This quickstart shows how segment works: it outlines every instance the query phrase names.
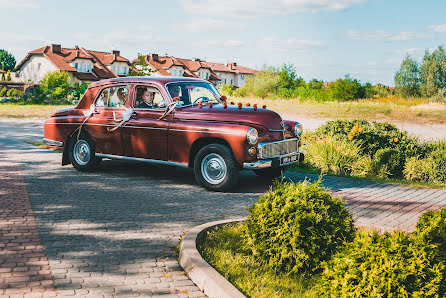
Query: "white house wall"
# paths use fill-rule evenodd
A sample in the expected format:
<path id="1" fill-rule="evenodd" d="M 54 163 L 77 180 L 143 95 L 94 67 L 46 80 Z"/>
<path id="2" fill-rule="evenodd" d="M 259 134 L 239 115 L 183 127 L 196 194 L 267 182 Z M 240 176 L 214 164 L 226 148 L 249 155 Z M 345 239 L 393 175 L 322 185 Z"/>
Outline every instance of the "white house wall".
<path id="1" fill-rule="evenodd" d="M 168 72 L 174 76 L 183 76 L 184 74 L 184 68 L 180 66 L 174 66 L 176 65 L 172 66 L 168 69 Z"/>
<path id="2" fill-rule="evenodd" d="M 47 73 L 52 72 L 58 70 L 47 58 L 42 55 L 31 55 L 31 57 L 24 63 L 20 69 L 20 74 L 19 81 L 24 82 L 38 83 Z"/>
<path id="3" fill-rule="evenodd" d="M 129 71 L 129 67 L 127 63 L 123 62 L 119 62 L 116 61 L 107 67 L 118 75 L 127 75 Z M 116 73 L 114 66 L 119 68 L 119 72 Z M 125 68 L 125 70 L 123 73 L 123 68 Z"/>

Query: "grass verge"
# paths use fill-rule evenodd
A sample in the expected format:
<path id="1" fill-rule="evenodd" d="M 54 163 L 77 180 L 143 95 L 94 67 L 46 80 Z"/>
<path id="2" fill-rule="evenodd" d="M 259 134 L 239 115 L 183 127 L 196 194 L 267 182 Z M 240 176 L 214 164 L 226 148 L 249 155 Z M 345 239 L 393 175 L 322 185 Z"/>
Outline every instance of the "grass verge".
<path id="1" fill-rule="evenodd" d="M 4 104 L 0 104 L 0 117 L 23 118 L 35 117 L 38 118 L 48 118 L 56 111 L 63 108 L 65 108 L 68 106 L 56 105 L 23 105 L 7 103 L 2 103 Z"/>
<path id="2" fill-rule="evenodd" d="M 26 143 L 37 147 L 40 148 L 48 149 L 52 151 L 54 151 L 59 153 L 63 153 L 63 150 L 59 149 L 54 149 L 49 147 L 41 142 L 32 142 L 26 141 Z"/>
<path id="3" fill-rule="evenodd" d="M 316 297 L 316 292 L 313 288 L 318 282 L 318 276 L 310 277 L 291 277 L 287 275 L 273 272 L 255 260 L 243 247 L 243 237 L 244 223 L 236 223 L 222 226 L 208 232 L 204 240 L 199 246 L 200 252 L 205 260 L 244 294 L 249 297 Z"/>
<path id="4" fill-rule="evenodd" d="M 385 183 L 406 186 L 410 187 L 423 188 L 442 189 L 446 189 L 446 185 L 442 185 L 433 183 L 423 182 L 416 182 L 410 181 L 403 179 L 389 179 L 373 177 L 364 178 L 346 175 L 337 174 L 331 173 L 323 173 L 319 170 L 297 167 L 299 166 L 291 166 L 287 168 L 287 171 L 306 174 L 314 174 L 319 175 L 323 174 L 326 176 L 332 176 L 346 178 L 351 179 L 355 181 L 361 181 L 381 183 Z"/>
<path id="5" fill-rule="evenodd" d="M 347 119 L 360 119 L 388 121 L 398 121 L 407 122 L 410 118 L 410 122 L 436 124 L 446 123 L 446 103 L 430 103 L 422 100 L 384 99 L 367 99 L 345 102 L 333 102 L 301 101 L 298 99 L 271 99 L 249 98 L 231 98 L 227 102 L 241 102 L 244 104 L 250 102 L 252 106 L 256 102 L 258 106 L 267 105 L 267 108 L 275 111 L 282 115 L 299 115 L 310 118 Z"/>

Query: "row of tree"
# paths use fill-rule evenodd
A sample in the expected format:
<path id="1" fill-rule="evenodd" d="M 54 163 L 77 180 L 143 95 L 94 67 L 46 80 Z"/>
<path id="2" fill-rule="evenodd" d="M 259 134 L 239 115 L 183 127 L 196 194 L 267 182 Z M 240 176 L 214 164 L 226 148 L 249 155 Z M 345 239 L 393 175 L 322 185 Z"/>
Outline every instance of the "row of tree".
<path id="1" fill-rule="evenodd" d="M 402 62 L 400 68 L 396 73 L 394 78 L 395 82 L 396 92 L 403 97 L 437 97 L 444 97 L 446 94 L 446 56 L 445 49 L 440 45 L 436 50 L 432 51 L 426 50 L 423 58 L 421 62 L 418 62 L 408 54 Z"/>
<path id="2" fill-rule="evenodd" d="M 311 99 L 319 101 L 344 101 L 353 100 L 361 98 L 372 98 L 378 95 L 383 96 L 389 95 L 392 91 L 388 88 L 378 84 L 376 86 L 369 83 L 364 84 L 348 75 L 328 84 L 324 84 L 322 80 L 313 79 L 307 82 L 302 78 L 298 76 L 295 67 L 290 64 L 283 64 L 280 68 L 270 67 L 264 67 L 263 71 L 255 74 L 254 76 L 248 78 L 246 83 L 243 88 L 233 90 L 233 86 L 228 85 L 221 88 L 222 92 L 228 95 L 241 96 L 253 95 L 262 98 L 292 98 Z"/>

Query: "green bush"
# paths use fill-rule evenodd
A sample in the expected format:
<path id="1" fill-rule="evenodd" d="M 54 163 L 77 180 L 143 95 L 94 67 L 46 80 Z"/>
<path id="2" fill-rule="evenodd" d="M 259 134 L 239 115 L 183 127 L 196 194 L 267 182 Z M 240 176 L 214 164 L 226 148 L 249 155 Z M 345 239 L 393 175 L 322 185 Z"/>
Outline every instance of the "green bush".
<path id="1" fill-rule="evenodd" d="M 12 98 L 16 98 L 24 94 L 22 93 L 24 92 L 14 89 L 9 89 L 8 91 L 7 89 L 6 96 Z"/>
<path id="2" fill-rule="evenodd" d="M 371 177 L 373 174 L 375 169 L 373 160 L 367 156 L 361 156 L 361 157 L 351 164 L 351 171 L 350 175 L 353 176 L 363 178 Z"/>
<path id="3" fill-rule="evenodd" d="M 437 246 L 439 256 L 446 260 L 446 208 L 436 211 L 432 210 L 424 213 L 418 221 L 416 226 L 415 233 L 424 242 L 428 242 Z"/>
<path id="4" fill-rule="evenodd" d="M 8 90 L 6 87 L 2 87 L 4 88 L 0 89 L 0 97 L 5 97 Z"/>
<path id="5" fill-rule="evenodd" d="M 339 252 L 329 261 L 323 264 L 324 270 L 322 276 L 322 285 L 319 290 L 324 296 L 337 297 L 439 297 L 441 293 L 445 264 L 439 261 L 434 246 L 402 232 L 388 233 L 381 235 L 376 232 L 362 232 L 357 234 L 354 241 L 348 244 L 345 249 Z"/>
<path id="6" fill-rule="evenodd" d="M 400 178 L 403 176 L 403 172 L 405 164 L 405 155 L 400 152 L 399 150 L 391 148 L 386 148 L 384 149 L 380 149 L 376 152 L 374 160 L 374 164 L 375 164 L 378 171 L 376 171 L 382 175 L 379 175 L 383 178 L 390 176 L 394 178 Z M 382 174 L 387 173 L 387 176 Z"/>
<path id="7" fill-rule="evenodd" d="M 66 99 L 72 88 L 70 85 L 70 78 L 67 72 L 63 71 L 55 71 L 47 74 L 40 82 L 40 87 L 43 92 L 51 99 L 56 100 L 62 100 Z"/>
<path id="8" fill-rule="evenodd" d="M 231 84 L 224 84 L 220 86 L 219 90 L 222 95 L 228 96 L 232 96 L 232 95 L 234 91 L 234 86 Z"/>
<path id="9" fill-rule="evenodd" d="M 407 180 L 412 181 L 430 182 L 437 184 L 446 184 L 446 149 L 441 147 L 445 144 L 438 141 L 438 148 L 429 153 L 426 158 L 422 159 L 418 157 L 414 157 L 408 160 L 404 169 L 404 176 Z"/>
<path id="10" fill-rule="evenodd" d="M 355 140 L 362 147 L 362 153 L 367 154 L 373 157 L 379 149 L 394 148 L 398 150 L 407 157 L 414 156 L 420 154 L 424 154 L 423 148 L 419 143 L 417 139 L 409 137 L 406 132 L 400 130 L 393 125 L 388 123 L 375 122 L 371 123 L 365 120 L 332 120 L 317 128 L 315 132 L 316 135 L 322 137 L 329 135 L 344 139 Z"/>
<path id="11" fill-rule="evenodd" d="M 250 213 L 246 222 L 247 229 L 245 237 L 247 249 L 251 250 L 256 259 L 276 271 L 291 274 L 314 271 L 318 270 L 322 261 L 328 260 L 345 241 L 351 241 L 354 236 L 354 230 L 352 217 L 344 206 L 341 198 L 332 197 L 327 191 L 320 186 L 320 181 L 311 184 L 307 181 L 298 184 L 277 182 L 271 190 L 263 196 L 248 209 Z"/>
<path id="12" fill-rule="evenodd" d="M 247 93 L 251 93 L 260 98 L 265 98 L 269 95 L 274 94 L 278 88 L 280 83 L 280 79 L 279 75 L 274 72 L 270 70 L 268 70 L 261 72 L 257 73 L 252 76 L 248 77 L 246 83 L 243 88 Z"/>
<path id="13" fill-rule="evenodd" d="M 338 139 L 332 136 L 327 136 L 322 140 L 312 140 L 306 141 L 308 152 L 306 159 L 311 166 L 319 169 L 323 172 L 327 172 L 347 175 L 351 173 L 353 164 L 361 158 L 361 148 L 356 143 L 343 139 Z"/>
<path id="14" fill-rule="evenodd" d="M 358 80 L 350 78 L 349 76 L 344 77 L 346 78 L 336 80 L 336 82 L 330 84 L 328 88 L 330 94 L 333 99 L 340 101 L 344 101 L 353 100 L 365 97 L 365 88 L 360 84 Z"/>

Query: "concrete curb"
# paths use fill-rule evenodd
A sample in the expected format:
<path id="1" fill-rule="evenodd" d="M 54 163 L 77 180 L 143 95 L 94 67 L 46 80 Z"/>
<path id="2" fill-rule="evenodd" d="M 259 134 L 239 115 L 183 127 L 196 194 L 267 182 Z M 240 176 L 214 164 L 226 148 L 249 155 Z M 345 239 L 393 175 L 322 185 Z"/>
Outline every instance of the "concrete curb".
<path id="1" fill-rule="evenodd" d="M 242 221 L 246 219 L 231 219 L 211 222 L 195 227 L 188 232 L 182 239 L 180 253 L 180 264 L 183 268 L 189 277 L 206 296 L 222 298 L 228 297 L 229 298 L 245 297 L 243 294 L 206 262 L 201 256 L 197 249 L 197 243 L 204 237 L 207 230 L 213 227 L 233 222 Z"/>

